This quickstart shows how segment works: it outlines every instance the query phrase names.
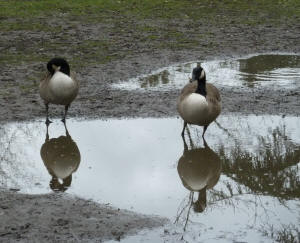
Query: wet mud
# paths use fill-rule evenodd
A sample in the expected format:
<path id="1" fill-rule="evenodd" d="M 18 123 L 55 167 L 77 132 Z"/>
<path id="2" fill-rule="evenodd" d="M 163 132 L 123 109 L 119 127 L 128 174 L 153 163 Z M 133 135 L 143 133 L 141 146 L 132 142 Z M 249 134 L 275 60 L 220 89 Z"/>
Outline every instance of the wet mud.
<path id="1" fill-rule="evenodd" d="M 79 95 L 72 104 L 68 115 L 69 117 L 86 118 L 91 118 L 95 119 L 99 118 L 130 117 L 161 117 L 174 116 L 178 115 L 176 108 L 176 100 L 181 91 L 178 87 L 168 90 L 147 90 L 141 93 L 140 90 L 115 89 L 110 85 L 124 81 L 143 75 L 149 74 L 159 68 L 166 67 L 174 62 L 172 57 L 162 60 L 157 60 L 158 56 L 148 56 L 147 59 L 144 55 L 135 57 L 136 59 L 121 60 L 102 66 L 96 68 L 90 67 L 82 71 L 78 74 L 78 78 L 81 82 Z M 284 87 L 276 89 L 272 86 L 261 87 L 257 86 L 251 88 L 242 86 L 225 86 L 216 84 L 221 93 L 222 103 L 222 114 L 230 113 L 253 114 L 261 114 L 300 115 L 300 89 L 299 85 L 288 90 Z M 1 90 L 11 94 L 7 96 L 2 96 L 2 105 L 0 109 L 0 121 L 3 122 L 25 120 L 33 120 L 36 118 L 45 117 L 45 108 L 36 88 L 34 93 L 30 92 L 26 94 L 22 93 L 19 88 L 9 84 L 8 88 Z M 24 65 L 17 70 L 13 69 L 8 72 L 16 82 L 22 82 L 22 78 L 20 74 L 24 72 L 32 72 Z M 62 117 L 63 111 L 63 107 L 57 106 L 50 106 L 50 117 Z M 196 60 L 203 61 L 207 60 L 196 56 L 190 57 L 188 53 L 182 54 L 181 52 L 182 57 L 176 59 L 176 63 L 180 61 L 194 61 Z M 42 64 L 38 64 L 38 70 L 42 71 L 44 68 Z M 174 54 L 165 54 L 173 57 Z M 210 82 L 215 83 L 212 78 Z M 217 57 L 207 57 L 212 59 Z M 161 66 L 156 65 L 160 63 Z"/>
<path id="2" fill-rule="evenodd" d="M 103 242 L 104 240 L 113 239 L 119 241 L 126 236 L 132 235 L 145 228 L 149 229 L 161 226 L 165 224 L 167 220 L 157 217 L 138 214 L 129 211 L 117 209 L 103 204 L 98 204 L 92 201 L 82 199 L 62 193 L 57 193 L 38 195 L 32 195 L 1 191 L 0 194 L 0 214 L 1 218 L 0 231 L 0 241 L 3 242 L 67 242 Z"/>
<path id="3" fill-rule="evenodd" d="M 156 117 L 177 115 L 176 106 L 176 100 L 180 92 L 179 89 L 141 93 L 137 91 L 116 90 L 111 88 L 111 84 L 148 74 L 157 69 L 178 63 L 194 61 L 222 60 L 257 53 L 300 53 L 300 47 L 299 38 L 290 38 L 290 36 L 297 37 L 299 25 L 295 23 L 288 33 L 283 26 L 260 30 L 259 35 L 250 29 L 241 29 L 237 30 L 235 26 L 227 26 L 228 30 L 232 29 L 237 35 L 223 37 L 222 31 L 218 32 L 219 26 L 212 27 L 216 33 L 215 37 L 221 44 L 217 47 L 199 46 L 193 50 L 147 50 L 137 47 L 131 55 L 111 61 L 105 64 L 97 64 L 76 70 L 80 81 L 80 90 L 77 99 L 73 102 L 69 113 L 69 117 L 92 118 L 125 117 Z M 4 65 L 0 67 L 1 93 L 0 122 L 24 120 L 31 120 L 45 116 L 44 105 L 38 93 L 37 85 L 45 70 L 45 63 L 32 63 L 28 65 L 25 62 L 19 66 Z M 227 88 L 219 87 L 223 101 L 223 113 L 236 112 L 247 114 L 281 114 L 300 115 L 299 96 L 300 92 L 299 87 L 292 90 L 273 90 L 272 87 L 246 89 L 239 87 L 231 87 Z M 51 115 L 55 117 L 60 117 L 62 113 L 61 108 L 50 107 Z M 27 77 L 34 77 L 30 87 L 20 88 Z M 258 41 L 253 41 L 253 37 L 263 40 L 264 44 L 256 44 Z M 24 38 L 29 39 L 32 34 L 37 38 L 38 33 L 33 34 L 29 32 Z M 125 42 L 131 42 L 129 36 Z M 96 29 L 92 35 L 97 35 Z M 81 26 L 83 31 L 87 27 Z M 72 59 L 72 55 L 66 58 Z"/>

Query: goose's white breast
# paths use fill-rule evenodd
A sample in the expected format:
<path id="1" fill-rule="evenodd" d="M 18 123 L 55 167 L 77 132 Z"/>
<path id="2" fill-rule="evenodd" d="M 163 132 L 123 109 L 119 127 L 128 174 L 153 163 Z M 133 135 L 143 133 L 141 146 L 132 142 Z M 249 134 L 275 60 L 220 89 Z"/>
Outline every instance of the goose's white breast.
<path id="1" fill-rule="evenodd" d="M 61 72 L 57 71 L 52 77 L 49 83 L 49 89 L 50 89 L 52 94 L 56 96 L 61 98 L 71 96 L 75 89 L 76 89 L 76 85 L 72 79 L 67 75 Z"/>
<path id="2" fill-rule="evenodd" d="M 179 110 L 180 114 L 184 120 L 188 122 L 188 123 L 200 125 L 206 125 L 207 123 L 208 109 L 208 105 L 207 101 L 205 97 L 201 95 L 196 93 L 192 93 L 183 99 L 179 106 Z"/>

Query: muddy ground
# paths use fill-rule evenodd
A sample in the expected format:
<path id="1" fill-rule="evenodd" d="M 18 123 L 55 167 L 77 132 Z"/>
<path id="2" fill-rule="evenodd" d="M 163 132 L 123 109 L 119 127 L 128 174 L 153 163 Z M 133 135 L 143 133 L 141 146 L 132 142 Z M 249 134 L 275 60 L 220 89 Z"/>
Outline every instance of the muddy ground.
<path id="1" fill-rule="evenodd" d="M 197 23 L 189 28 L 183 28 L 190 25 L 192 21 L 183 19 L 170 25 L 179 29 L 186 39 L 195 39 L 194 32 L 210 33 L 206 38 L 199 39 L 197 43 L 185 48 L 158 48 L 154 45 L 133 33 L 126 33 L 116 37 L 116 33 L 102 24 L 89 24 L 73 21 L 64 24 L 64 28 L 68 30 L 69 40 L 59 39 L 66 33 L 51 33 L 36 31 L 7 31 L 1 33 L 1 49 L 19 52 L 25 48 L 34 52 L 34 46 L 51 38 L 67 42 L 59 46 L 59 51 L 48 47 L 42 48 L 37 52 L 42 52 L 44 56 L 51 58 L 56 55 L 65 56 L 71 63 L 76 55 L 80 62 L 73 66 L 81 83 L 80 91 L 69 112 L 70 117 L 100 118 L 115 117 L 149 117 L 172 116 L 177 115 L 176 106 L 176 99 L 180 91 L 174 90 L 167 92 L 147 92 L 143 93 L 132 91 L 114 90 L 109 87 L 111 83 L 149 73 L 156 69 L 176 63 L 199 60 L 223 59 L 258 53 L 282 52 L 287 53 L 300 53 L 300 23 L 299 18 L 293 18 L 286 22 L 283 20 L 278 24 L 263 23 L 256 26 L 241 24 L 234 20 L 224 27 L 217 22 Z M 27 58 L 16 65 L 4 62 L 0 67 L 0 86 L 1 90 L 0 101 L 0 122 L 24 120 L 30 120 L 40 117 L 44 117 L 44 105 L 38 94 L 38 84 L 45 71 L 45 62 L 26 62 Z M 264 113 L 273 114 L 300 115 L 299 88 L 291 91 L 254 88 L 256 89 L 247 89 L 236 87 L 220 88 L 223 104 L 223 114 L 230 112 L 253 113 L 260 114 Z M 79 48 L 78 53 L 70 52 L 71 46 L 76 50 L 76 39 L 97 39 L 98 36 L 104 36 L 108 39 L 107 43 L 114 43 L 111 52 L 123 51 L 125 54 L 102 64 L 88 64 L 93 57 L 85 58 L 85 54 Z M 56 108 L 51 107 L 51 116 L 60 116 L 62 112 L 62 107 Z M 169 42 L 173 39 L 164 40 L 165 36 L 161 34 L 161 41 Z M 102 52 L 98 48 L 89 51 Z"/>
<path id="2" fill-rule="evenodd" d="M 220 22 L 192 22 L 188 19 L 180 19 L 167 24 L 183 33 L 186 39 L 195 39 L 195 33 L 201 32 L 205 36 L 192 45 L 181 48 L 167 46 L 159 48 L 150 41 L 146 41 L 131 27 L 131 32 L 119 33 L 113 32 L 109 25 L 101 23 L 85 23 L 75 19 L 62 23 L 64 32 L 50 33 L 46 31 L 0 31 L 1 39 L 0 51 L 20 52 L 20 49 L 42 52 L 45 57 L 51 58 L 55 55 L 61 55 L 70 60 L 75 56 L 79 57 L 88 55 L 80 49 L 76 52 L 77 40 L 89 39 L 96 40 L 100 36 L 105 36 L 107 43 L 114 42 L 113 52 L 123 51 L 123 55 L 103 63 L 86 64 L 85 59 L 73 66 L 81 83 L 79 95 L 72 105 L 69 112 L 69 117 L 88 118 L 130 117 L 155 117 L 176 116 L 176 98 L 181 90 L 173 90 L 165 92 L 151 91 L 141 93 L 136 91 L 114 90 L 109 87 L 111 83 L 149 73 L 158 68 L 181 62 L 200 60 L 224 59 L 257 53 L 283 52 L 288 53 L 300 53 L 300 23 L 299 18 L 282 19 L 274 24 L 269 22 L 267 17 L 258 25 L 247 25 L 238 21 L 241 16 L 232 13 L 225 25 Z M 119 239 L 142 228 L 162 225 L 166 220 L 147 216 L 143 216 L 86 201 L 63 194 L 55 194 L 32 196 L 3 191 L 0 194 L 0 242 L 54 242 L 99 241 L 107 239 Z M 44 117 L 44 105 L 38 94 L 38 80 L 42 77 L 45 70 L 45 62 L 26 60 L 16 63 L 2 62 L 0 68 L 0 123 L 31 120 Z M 222 96 L 223 108 L 222 114 L 230 113 L 300 115 L 300 88 L 291 91 L 256 88 L 250 89 L 236 87 L 226 88 L 219 87 Z M 64 41 L 59 50 L 44 48 L 39 45 L 49 39 Z M 51 118 L 61 116 L 63 108 L 50 106 Z M 171 42 L 165 35 L 159 33 L 157 42 Z M 162 24 L 153 20 L 152 25 Z M 69 38 L 61 38 L 67 34 Z M 70 46 L 76 47 L 70 51 Z M 40 48 L 35 50 L 35 45 Z"/>
<path id="3" fill-rule="evenodd" d="M 0 214 L 1 218 L 0 229 L 0 242 L 91 242 L 101 242 L 104 240 L 113 239 L 118 241 L 126 235 L 132 235 L 142 229 L 147 228 L 160 227 L 168 221 L 159 217 L 140 215 L 129 211 L 113 208 L 108 205 L 100 205 L 90 201 L 68 196 L 67 194 L 56 193 L 44 195 L 26 195 L 9 192 L 1 191 L 0 196 Z"/>

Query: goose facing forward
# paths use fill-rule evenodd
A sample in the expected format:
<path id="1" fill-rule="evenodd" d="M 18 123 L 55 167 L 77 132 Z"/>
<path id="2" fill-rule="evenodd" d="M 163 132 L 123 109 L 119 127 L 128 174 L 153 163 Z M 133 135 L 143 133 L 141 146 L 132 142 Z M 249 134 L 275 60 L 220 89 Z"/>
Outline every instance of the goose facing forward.
<path id="1" fill-rule="evenodd" d="M 48 71 L 46 76 L 41 82 L 39 88 L 41 98 L 43 99 L 46 107 L 46 124 L 52 123 L 49 119 L 48 114 L 49 104 L 65 105 L 65 112 L 62 121 L 65 122 L 66 117 L 69 106 L 76 97 L 78 93 L 79 85 L 78 81 L 75 78 L 75 74 L 72 72 L 70 72 L 70 67 L 68 63 L 65 59 L 61 58 L 53 58 L 47 63 L 47 67 Z"/>
<path id="2" fill-rule="evenodd" d="M 193 69 L 191 82 L 185 86 L 181 92 L 177 104 L 177 108 L 180 115 L 184 121 L 183 129 L 181 135 L 184 136 L 184 132 L 187 124 L 192 124 L 202 126 L 204 127 L 202 136 L 203 138 L 209 124 L 217 118 L 221 111 L 221 98 L 218 89 L 213 85 L 209 83 L 206 83 L 206 77 L 204 69 L 197 63 L 197 67 Z"/>

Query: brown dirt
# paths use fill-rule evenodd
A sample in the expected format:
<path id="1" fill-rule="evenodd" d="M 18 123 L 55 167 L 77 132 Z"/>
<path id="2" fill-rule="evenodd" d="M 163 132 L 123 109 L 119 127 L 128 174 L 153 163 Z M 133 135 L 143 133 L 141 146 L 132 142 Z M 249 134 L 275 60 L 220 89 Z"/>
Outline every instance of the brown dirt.
<path id="1" fill-rule="evenodd" d="M 0 196 L 0 213 L 1 217 L 0 230 L 0 242 L 91 242 L 102 242 L 103 240 L 114 239 L 118 241 L 126 235 L 131 235 L 145 228 L 150 228 L 161 226 L 168 221 L 158 217 L 141 215 L 128 211 L 113 208 L 107 205 L 100 205 L 93 202 L 74 197 L 61 193 L 55 193 L 43 195 L 27 195 L 10 192 L 1 191 Z"/>
<path id="2" fill-rule="evenodd" d="M 174 90 L 167 92 L 150 92 L 142 93 L 134 91 L 114 90 L 109 87 L 111 83 L 149 73 L 158 68 L 181 62 L 200 60 L 210 60 L 219 58 L 223 59 L 242 56 L 248 54 L 272 52 L 300 53 L 300 25 L 296 18 L 294 24 L 268 25 L 263 25 L 258 28 L 233 23 L 225 28 L 217 26 L 209 26 L 211 31 L 214 35 L 214 42 L 219 44 L 210 48 L 206 40 L 200 41 L 200 45 L 192 49 L 181 50 L 171 49 L 156 49 L 148 43 L 141 44 L 130 35 L 123 35 L 119 45 L 120 50 L 125 43 L 135 43 L 128 46 L 128 53 L 125 57 L 114 60 L 105 64 L 99 64 L 91 66 L 84 66 L 77 71 L 81 84 L 79 96 L 73 103 L 69 113 L 71 117 L 99 118 L 118 117 L 132 117 L 136 116 L 149 117 L 172 116 L 177 115 L 175 103 L 180 90 Z M 17 66 L 9 65 L 0 66 L 0 85 L 2 93 L 10 94 L 0 96 L 1 105 L 0 110 L 0 122 L 15 120 L 30 120 L 40 117 L 44 117 L 44 105 L 38 94 L 37 84 L 45 69 L 45 63 L 25 63 Z M 221 93 L 223 101 L 223 114 L 229 112 L 238 112 L 243 113 L 300 115 L 299 88 L 293 91 L 265 89 L 243 89 L 235 86 L 234 88 L 221 88 Z M 100 34 L 110 36 L 102 31 L 110 31 L 94 24 L 92 25 L 78 23 L 76 37 L 83 39 L 88 31 L 90 39 Z M 4 32 L 1 38 L 15 40 L 17 35 L 21 35 L 25 43 L 31 39 L 46 38 L 44 33 L 37 32 L 17 33 Z M 25 90 L 19 89 L 28 77 L 33 77 L 34 88 Z M 51 116 L 61 116 L 63 108 L 51 107 Z M 72 60 L 71 54 L 66 54 L 67 58 Z M 190 31 L 186 30 L 186 35 L 190 35 Z M 11 45 L 8 41 L 3 43 Z"/>

